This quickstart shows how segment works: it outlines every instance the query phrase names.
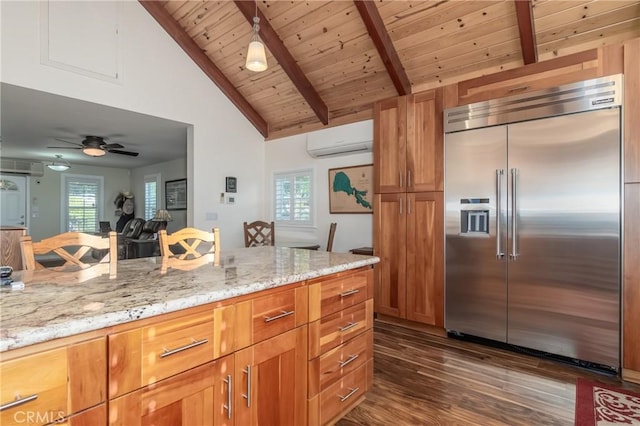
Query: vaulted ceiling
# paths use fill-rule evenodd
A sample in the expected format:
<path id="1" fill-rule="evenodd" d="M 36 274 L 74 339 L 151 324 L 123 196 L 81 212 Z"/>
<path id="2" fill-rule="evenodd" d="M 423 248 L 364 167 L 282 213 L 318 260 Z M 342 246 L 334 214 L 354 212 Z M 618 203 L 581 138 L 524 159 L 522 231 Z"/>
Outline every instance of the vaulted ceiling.
<path id="1" fill-rule="evenodd" d="M 140 1 L 143 6 L 240 110 L 267 140 L 372 117 L 372 103 L 385 98 L 417 92 L 439 86 L 640 36 L 640 1 L 622 0 L 494 0 L 358 1 L 274 0 L 242 1 Z M 252 19 L 257 7 L 260 24 L 260 37 L 267 47 L 268 71 L 257 73 L 245 69 L 245 58 L 252 31 Z"/>

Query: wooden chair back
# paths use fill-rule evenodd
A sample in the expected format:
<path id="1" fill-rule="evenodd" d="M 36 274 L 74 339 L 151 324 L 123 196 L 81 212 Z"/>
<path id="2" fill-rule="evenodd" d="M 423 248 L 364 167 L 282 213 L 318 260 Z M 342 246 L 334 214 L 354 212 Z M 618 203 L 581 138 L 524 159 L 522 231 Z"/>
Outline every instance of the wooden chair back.
<path id="1" fill-rule="evenodd" d="M 158 232 L 162 262 L 161 272 L 165 272 L 169 267 L 177 269 L 189 270 L 211 262 L 215 265 L 219 264 L 220 248 L 220 237 L 219 228 L 214 228 L 209 232 L 194 228 L 184 228 L 171 234 L 167 234 L 166 230 L 163 229 Z M 210 244 L 209 248 L 202 248 L 201 243 Z M 180 249 L 174 249 L 175 253 L 171 250 L 171 246 L 176 246 Z"/>
<path id="2" fill-rule="evenodd" d="M 330 228 L 326 250 L 327 252 L 331 252 L 332 250 L 334 239 L 335 234 L 337 226 L 337 222 L 333 222 L 332 224 L 331 222 Z"/>
<path id="3" fill-rule="evenodd" d="M 275 227 L 274 222 L 255 221 L 250 223 L 243 222 L 244 232 L 245 247 L 266 246 L 274 246 L 275 242 Z"/>
<path id="4" fill-rule="evenodd" d="M 23 236 L 20 241 L 24 270 L 33 271 L 39 269 L 45 269 L 43 265 L 36 261 L 35 256 L 54 252 L 65 264 L 52 268 L 47 268 L 60 272 L 72 272 L 91 269 L 93 273 L 91 275 L 83 274 L 84 277 L 101 275 L 103 273 L 108 273 L 110 278 L 115 278 L 117 274 L 117 235 L 116 231 L 110 231 L 106 237 L 77 232 L 66 232 L 34 243 L 31 236 Z M 96 263 L 86 263 L 83 259 L 90 250 L 103 251 L 105 255 Z"/>

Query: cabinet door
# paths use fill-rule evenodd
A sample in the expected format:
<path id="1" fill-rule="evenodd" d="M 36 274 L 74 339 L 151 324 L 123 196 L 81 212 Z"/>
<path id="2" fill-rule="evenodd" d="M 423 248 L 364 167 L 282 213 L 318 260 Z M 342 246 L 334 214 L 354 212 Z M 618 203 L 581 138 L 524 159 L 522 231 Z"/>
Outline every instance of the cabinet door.
<path id="1" fill-rule="evenodd" d="M 306 424 L 307 366 L 307 327 L 303 326 L 274 337 L 237 352 L 235 356 L 235 399 L 234 414 L 237 425 L 293 426 Z"/>
<path id="2" fill-rule="evenodd" d="M 444 327 L 443 314 L 443 272 L 444 268 L 443 249 L 444 232 L 443 225 L 443 192 L 438 192 L 408 194 L 407 209 L 407 260 L 406 267 L 407 271 L 406 290 L 407 309 L 406 319 L 440 327 Z"/>
<path id="3" fill-rule="evenodd" d="M 11 266 L 16 271 L 23 269 L 22 266 L 22 261 L 20 243 L 20 238 L 26 234 L 26 229 L 14 229 L 8 228 L 0 230 L 0 240 L 2 240 L 2 245 L 0 248 L 0 261 L 2 266 Z M 6 203 L 4 197 L 2 201 Z"/>
<path id="4" fill-rule="evenodd" d="M 442 88 L 412 95 L 407 98 L 407 114 L 406 161 L 407 165 L 406 178 L 406 187 L 408 192 L 443 191 L 443 107 Z"/>
<path id="5" fill-rule="evenodd" d="M 640 383 L 640 336 L 637 328 L 640 323 L 640 265 L 638 261 L 640 257 L 640 217 L 637 213 L 640 209 L 640 183 L 638 184 L 628 184 L 624 185 L 625 205 L 624 219 L 625 223 L 624 234 L 624 261 L 623 266 L 624 274 L 623 297 L 623 351 L 622 355 L 623 377 L 628 380 Z"/>
<path id="6" fill-rule="evenodd" d="M 404 191 L 406 186 L 406 97 L 400 97 L 377 102 L 374 106 L 374 193 L 390 193 Z"/>
<path id="7" fill-rule="evenodd" d="M 375 309 L 377 313 L 405 318 L 406 244 L 406 194 L 398 194 L 376 194 L 374 200 L 374 254 L 382 260 L 375 268 Z"/>
<path id="8" fill-rule="evenodd" d="M 225 357 L 190 370 L 110 401 L 109 406 L 109 424 L 125 426 L 147 426 L 232 425 L 234 420 L 231 416 L 232 404 L 229 377 L 233 375 L 234 359 L 232 354 Z"/>

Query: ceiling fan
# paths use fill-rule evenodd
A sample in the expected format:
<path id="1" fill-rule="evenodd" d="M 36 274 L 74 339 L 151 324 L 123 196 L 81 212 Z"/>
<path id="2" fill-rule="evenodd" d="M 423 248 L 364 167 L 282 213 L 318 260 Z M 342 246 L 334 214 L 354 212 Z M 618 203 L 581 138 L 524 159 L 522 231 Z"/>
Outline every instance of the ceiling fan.
<path id="1" fill-rule="evenodd" d="M 55 147 L 53 146 L 47 147 L 53 149 L 81 149 L 84 154 L 89 156 L 96 157 L 102 156 L 107 153 L 112 153 L 138 157 L 139 153 L 131 151 L 125 151 L 121 149 L 125 147 L 118 143 L 113 143 L 107 144 L 104 137 L 87 135 L 84 140 L 80 143 L 73 142 L 58 138 L 55 138 L 55 140 L 75 145 L 77 147 Z"/>

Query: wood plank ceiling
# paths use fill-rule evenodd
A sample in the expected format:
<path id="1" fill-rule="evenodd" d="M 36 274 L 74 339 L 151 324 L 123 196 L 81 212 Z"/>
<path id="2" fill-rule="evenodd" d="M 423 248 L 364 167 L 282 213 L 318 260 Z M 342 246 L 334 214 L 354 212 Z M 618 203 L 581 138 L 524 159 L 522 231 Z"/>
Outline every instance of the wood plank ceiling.
<path id="1" fill-rule="evenodd" d="M 372 103 L 385 98 L 417 92 L 443 85 L 640 36 L 640 1 L 624 0 L 513 0 L 468 1 L 446 0 L 405 1 L 395 0 L 362 1 L 272 0 L 244 1 L 141 1 L 141 3 L 263 135 L 267 140 L 372 117 Z M 267 47 L 268 70 L 257 74 L 245 69 L 246 50 L 252 34 L 251 19 L 257 8 L 261 23 L 260 37 Z"/>

